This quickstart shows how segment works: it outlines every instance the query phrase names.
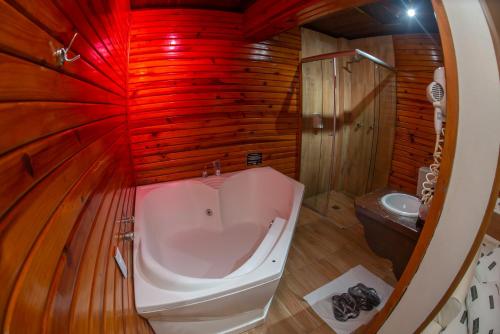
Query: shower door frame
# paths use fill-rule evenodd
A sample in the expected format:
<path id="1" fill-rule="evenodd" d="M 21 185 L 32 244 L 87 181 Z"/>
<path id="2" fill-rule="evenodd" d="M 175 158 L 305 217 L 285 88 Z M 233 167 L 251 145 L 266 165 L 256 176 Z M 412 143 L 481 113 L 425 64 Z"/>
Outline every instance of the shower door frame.
<path id="1" fill-rule="evenodd" d="M 353 49 L 349 50 L 341 51 L 330 53 L 322 54 L 314 56 L 303 58 L 301 60 L 301 64 L 320 60 L 335 59 L 335 58 L 351 56 L 358 57 L 362 57 L 371 61 L 376 64 L 380 65 L 392 71 L 396 71 L 396 68 L 388 64 L 382 60 L 362 50 L 358 49 Z"/>

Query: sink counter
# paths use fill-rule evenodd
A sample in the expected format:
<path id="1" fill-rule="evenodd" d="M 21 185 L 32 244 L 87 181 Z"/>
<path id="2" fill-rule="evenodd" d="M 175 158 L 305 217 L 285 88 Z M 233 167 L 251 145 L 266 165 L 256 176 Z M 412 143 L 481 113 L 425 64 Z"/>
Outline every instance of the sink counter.
<path id="1" fill-rule="evenodd" d="M 393 267 L 393 271 L 398 279 L 402 274 L 409 260 L 417 242 L 421 230 L 416 225 L 417 218 L 407 217 L 395 214 L 384 208 L 380 200 L 383 196 L 387 194 L 401 191 L 384 188 L 362 196 L 355 199 L 354 203 L 356 215 L 364 227 L 365 237 L 369 246 L 377 255 L 391 260 Z"/>
<path id="2" fill-rule="evenodd" d="M 359 210 L 359 212 L 386 225 L 390 228 L 394 229 L 401 233 L 405 233 L 408 237 L 417 240 L 421 229 L 416 226 L 417 218 L 407 217 L 395 214 L 384 208 L 380 200 L 385 195 L 391 193 L 404 193 L 403 191 L 384 188 L 356 198 L 354 203 L 357 215 Z"/>

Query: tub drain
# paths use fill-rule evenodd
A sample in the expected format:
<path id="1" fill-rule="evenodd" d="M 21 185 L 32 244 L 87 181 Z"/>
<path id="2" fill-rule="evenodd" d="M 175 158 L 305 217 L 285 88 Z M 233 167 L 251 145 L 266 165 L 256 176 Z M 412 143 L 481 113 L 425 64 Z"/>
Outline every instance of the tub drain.
<path id="1" fill-rule="evenodd" d="M 213 215 L 213 211 L 210 209 L 206 209 L 206 213 L 208 216 L 212 216 Z"/>

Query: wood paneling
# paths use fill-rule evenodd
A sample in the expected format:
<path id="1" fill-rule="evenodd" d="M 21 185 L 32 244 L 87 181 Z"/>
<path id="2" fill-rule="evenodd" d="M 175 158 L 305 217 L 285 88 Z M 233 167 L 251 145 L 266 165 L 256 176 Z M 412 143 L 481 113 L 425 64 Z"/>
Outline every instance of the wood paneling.
<path id="1" fill-rule="evenodd" d="M 131 0 L 131 8 L 134 9 L 157 8 L 167 8 L 171 9 L 176 8 L 180 8 L 203 9 L 220 10 L 236 12 L 242 12 L 256 0 Z"/>
<path id="2" fill-rule="evenodd" d="M 300 36 L 298 29 L 284 33 L 264 42 L 250 44 L 244 41 L 241 14 L 216 11 L 196 10 L 146 10 L 133 12 L 132 19 L 129 72 L 129 128 L 134 166 L 138 184 L 144 184 L 200 176 L 204 166 L 217 159 L 222 160 L 222 172 L 229 172 L 246 168 L 246 153 L 258 151 L 263 152 L 263 163 L 291 176 L 296 175 L 298 125 L 300 118 L 298 71 Z"/>
<path id="3" fill-rule="evenodd" d="M 426 87 L 433 79 L 433 70 L 442 65 L 443 61 L 439 37 L 434 35 L 415 34 L 417 35 L 404 35 L 394 36 L 395 61 L 398 69 L 397 76 L 397 124 L 390 179 L 390 186 L 412 193 L 416 192 L 419 167 L 428 166 L 432 161 L 435 139 L 435 133 L 433 121 L 434 110 L 431 103 L 426 98 Z"/>
<path id="4" fill-rule="evenodd" d="M 2 286 L 0 297 L 0 324 L 3 333 L 119 333 L 127 331 L 133 333 L 152 332 L 146 322 L 136 315 L 133 298 L 132 275 L 122 280 L 113 258 L 115 247 L 119 247 L 132 274 L 131 245 L 122 241 L 115 236 L 129 227 L 115 221 L 132 214 L 135 190 L 127 137 L 127 111 L 126 80 L 129 9 L 128 1 L 49 1 L 10 0 L 0 2 L 0 74 L 0 173 L 0 279 Z M 65 47 L 75 32 L 79 33 L 72 50 L 82 56 L 80 60 L 57 67 L 52 48 Z"/>
<path id="5" fill-rule="evenodd" d="M 280 33 L 316 20 L 320 18 L 341 10 L 373 2 L 373 0 L 278 0 L 274 1 L 264 0 L 258 0 L 245 11 L 244 23 L 245 21 L 245 37 L 250 40 L 255 41 L 260 41 L 265 40 Z"/>
<path id="6" fill-rule="evenodd" d="M 382 1 L 376 1 L 360 6 L 348 8 L 323 17 L 308 24 L 304 27 L 318 31 L 337 38 L 357 39 L 376 36 L 406 34 L 425 33 L 437 33 L 438 31 L 433 9 L 430 0 L 417 0 L 409 3 L 401 0 L 386 0 Z M 406 15 L 406 11 L 409 6 L 417 7 L 417 17 L 411 18 Z"/>

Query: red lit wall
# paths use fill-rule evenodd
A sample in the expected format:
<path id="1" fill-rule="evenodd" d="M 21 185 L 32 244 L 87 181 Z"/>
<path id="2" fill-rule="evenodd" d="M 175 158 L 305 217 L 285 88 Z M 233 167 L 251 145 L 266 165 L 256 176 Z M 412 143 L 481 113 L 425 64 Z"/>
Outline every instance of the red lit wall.
<path id="1" fill-rule="evenodd" d="M 128 64 L 127 59 L 129 36 L 129 5 L 127 0 L 62 1 L 0 0 L 0 150 L 0 228 L 0 328 L 4 333 L 150 333 L 150 326 L 135 312 L 132 278 L 123 279 L 113 261 L 114 248 L 119 247 L 132 273 L 131 245 L 117 237 L 131 227 L 116 222 L 133 212 L 135 190 L 134 183 L 144 184 L 199 176 L 204 167 L 213 160 L 222 159 L 223 172 L 245 169 L 247 152 L 263 152 L 263 163 L 296 178 L 300 119 L 299 63 L 300 35 L 298 29 L 282 33 L 264 42 L 250 43 L 244 37 L 269 36 L 322 13 L 328 1 L 307 1 L 314 6 L 305 11 L 300 0 L 260 1 L 246 14 L 198 10 L 158 10 L 133 12 Z M 396 42 L 396 62 L 401 71 L 398 75 L 398 128 L 390 184 L 406 189 L 413 187 L 417 168 L 430 160 L 433 142 L 432 109 L 424 99 L 424 89 L 441 55 L 427 40 L 416 38 Z M 74 32 L 80 33 L 71 49 L 82 58 L 59 68 L 55 61 L 52 48 L 67 46 Z M 337 1 L 328 10 L 353 4 L 347 1 Z M 298 13 L 303 16 L 286 19 Z"/>
<path id="2" fill-rule="evenodd" d="M 221 159 L 223 172 L 237 171 L 246 168 L 246 154 L 250 152 L 263 152 L 263 165 L 271 166 L 292 177 L 296 176 L 299 126 L 300 120 L 298 71 L 300 43 L 300 34 L 298 29 L 283 33 L 269 40 L 259 43 L 249 43 L 244 40 L 243 14 L 203 10 L 145 10 L 133 12 L 130 45 L 128 93 L 129 97 L 129 128 L 132 154 L 137 183 L 144 184 L 200 176 L 204 166 L 217 159 Z"/>
<path id="3" fill-rule="evenodd" d="M 14 0 L 0 2 L 0 280 L 0 333 L 151 333 L 150 326 L 135 313 L 132 277 L 122 278 L 112 256 L 118 246 L 132 272 L 131 244 L 116 237 L 128 227 L 115 221 L 132 214 L 135 191 L 127 138 L 127 100 L 126 91 L 129 2 L 121 0 L 67 1 L 51 1 Z M 79 33 L 72 47 L 73 54 L 81 54 L 80 60 L 58 67 L 52 49 L 67 46 L 75 31 Z"/>

